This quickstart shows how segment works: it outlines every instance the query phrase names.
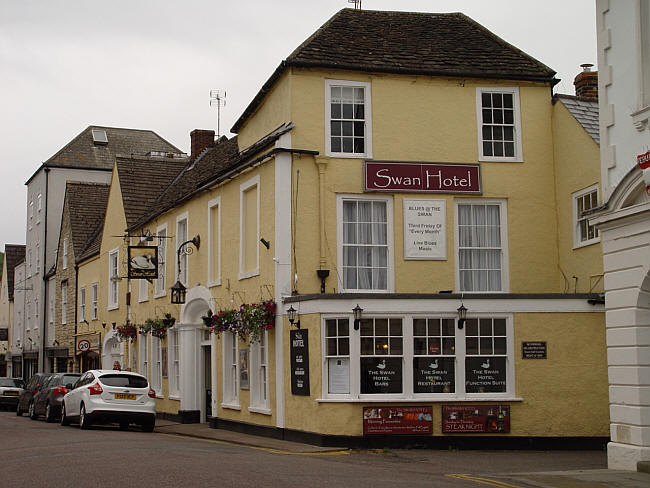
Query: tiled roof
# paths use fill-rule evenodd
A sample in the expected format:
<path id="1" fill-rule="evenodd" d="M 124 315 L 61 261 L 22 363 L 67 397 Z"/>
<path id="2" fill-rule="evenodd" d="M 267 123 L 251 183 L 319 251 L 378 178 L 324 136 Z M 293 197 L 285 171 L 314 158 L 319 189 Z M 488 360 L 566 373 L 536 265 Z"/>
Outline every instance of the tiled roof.
<path id="1" fill-rule="evenodd" d="M 66 203 L 68 207 L 68 214 L 70 221 L 70 230 L 74 255 L 76 260 L 84 253 L 97 229 L 103 222 L 105 216 L 109 190 L 109 184 L 73 182 L 68 181 L 66 187 Z"/>
<path id="2" fill-rule="evenodd" d="M 557 95 L 557 97 L 598 145 L 600 145 L 599 128 L 599 112 L 598 101 L 594 99 L 579 97 L 568 95 Z"/>
<path id="3" fill-rule="evenodd" d="M 8 298 L 10 301 L 14 299 L 14 271 L 16 266 L 25 259 L 25 253 L 26 245 L 5 244 L 5 256 L 7 272 Z"/>
<path id="4" fill-rule="evenodd" d="M 388 73 L 543 81 L 552 82 L 556 72 L 500 38 L 470 18 L 460 13 L 417 13 L 343 9 L 336 14 L 283 61 L 231 129 L 235 133 L 256 109 L 285 69 L 292 66 Z"/>
<path id="5" fill-rule="evenodd" d="M 179 154 L 181 151 L 151 130 L 117 128 L 97 126 L 89 126 L 44 163 L 45 166 L 80 168 L 107 170 L 111 170 L 116 155 L 123 154 L 145 155 L 153 151 Z M 102 130 L 106 132 L 107 144 L 96 144 L 93 140 L 92 130 Z"/>
<path id="6" fill-rule="evenodd" d="M 117 156 L 116 162 L 122 196 L 124 211 L 128 228 L 141 218 L 156 201 L 157 197 L 170 185 L 188 163 L 188 159 L 175 159 L 151 157 L 139 157 Z"/>

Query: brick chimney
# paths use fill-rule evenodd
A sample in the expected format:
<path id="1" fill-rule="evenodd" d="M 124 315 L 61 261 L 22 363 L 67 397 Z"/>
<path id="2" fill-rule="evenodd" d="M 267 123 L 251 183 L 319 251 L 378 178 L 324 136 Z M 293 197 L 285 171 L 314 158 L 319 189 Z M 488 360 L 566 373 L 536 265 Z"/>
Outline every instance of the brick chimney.
<path id="1" fill-rule="evenodd" d="M 215 131 L 211 130 L 195 129 L 190 133 L 191 143 L 191 155 L 190 157 L 193 161 L 201 152 L 207 148 L 214 146 L 215 142 L 214 138 L 215 136 Z"/>
<path id="2" fill-rule="evenodd" d="M 598 75 L 597 71 L 590 71 L 594 64 L 581 64 L 583 71 L 576 76 L 574 80 L 575 92 L 578 97 L 590 98 L 596 100 L 598 99 Z"/>

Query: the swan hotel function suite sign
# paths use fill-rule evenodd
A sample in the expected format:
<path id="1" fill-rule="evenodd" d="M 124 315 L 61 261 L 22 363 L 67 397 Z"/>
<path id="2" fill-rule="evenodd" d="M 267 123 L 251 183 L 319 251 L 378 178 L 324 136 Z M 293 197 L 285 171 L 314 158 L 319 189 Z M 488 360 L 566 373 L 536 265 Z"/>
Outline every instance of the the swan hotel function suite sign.
<path id="1" fill-rule="evenodd" d="M 364 168 L 365 192 L 383 192 L 451 193 L 458 194 L 481 194 L 480 173 L 480 166 L 468 164 L 412 163 L 392 162 L 366 161 Z M 405 199 L 403 203 L 404 223 L 404 258 L 408 260 L 446 260 L 446 200 L 422 199 Z"/>

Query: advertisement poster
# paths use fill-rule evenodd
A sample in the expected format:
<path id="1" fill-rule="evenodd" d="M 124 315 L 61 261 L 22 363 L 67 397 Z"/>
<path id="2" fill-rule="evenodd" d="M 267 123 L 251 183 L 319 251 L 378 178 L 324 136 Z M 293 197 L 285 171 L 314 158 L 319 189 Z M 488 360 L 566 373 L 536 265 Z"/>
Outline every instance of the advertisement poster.
<path id="1" fill-rule="evenodd" d="M 409 199 L 403 201 L 404 223 L 404 258 L 408 260 L 446 260 L 446 202 L 442 200 L 413 200 Z"/>
<path id="2" fill-rule="evenodd" d="M 469 393 L 483 393 L 506 392 L 506 357 L 484 356 L 466 357 L 466 391 Z"/>
<path id="3" fill-rule="evenodd" d="M 362 357 L 360 361 L 361 375 L 361 393 L 366 394 L 397 393 L 402 393 L 402 358 L 378 357 Z"/>
<path id="4" fill-rule="evenodd" d="M 363 412 L 363 435 L 382 434 L 417 434 L 424 435 L 433 433 L 432 411 L 432 407 L 371 407 L 364 407 Z"/>
<path id="5" fill-rule="evenodd" d="M 442 407 L 442 433 L 449 433 L 471 432 L 476 433 L 510 433 L 510 411 L 508 405 L 468 406 L 469 405 L 458 406 L 451 405 Z"/>
<path id="6" fill-rule="evenodd" d="M 240 385 L 240 389 L 245 390 L 249 390 L 249 350 L 246 348 L 239 350 L 239 363 Z"/>
<path id="7" fill-rule="evenodd" d="M 414 380 L 414 393 L 455 393 L 455 358 L 451 357 L 430 357 L 415 357 L 413 370 Z"/>
<path id="8" fill-rule="evenodd" d="M 290 352 L 291 374 L 291 390 L 293 395 L 297 395 L 310 396 L 309 367 L 308 330 L 290 330 Z"/>
<path id="9" fill-rule="evenodd" d="M 128 279 L 158 279 L 158 248 L 155 246 L 128 246 Z"/>

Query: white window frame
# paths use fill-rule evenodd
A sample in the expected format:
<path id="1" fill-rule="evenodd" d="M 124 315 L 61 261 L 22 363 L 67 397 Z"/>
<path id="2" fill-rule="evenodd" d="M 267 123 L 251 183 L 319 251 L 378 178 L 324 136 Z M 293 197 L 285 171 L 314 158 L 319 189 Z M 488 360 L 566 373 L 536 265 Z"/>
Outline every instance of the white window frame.
<path id="1" fill-rule="evenodd" d="M 177 250 L 181 244 L 189 239 L 190 232 L 189 231 L 189 226 L 188 213 L 185 212 L 176 217 L 176 245 L 175 249 Z M 184 267 L 185 273 L 184 280 L 180 279 L 179 259 L 175 259 L 175 272 L 176 280 L 181 282 L 184 286 L 188 287 L 189 277 L 189 264 L 188 255 L 184 253 L 181 253 L 180 260 L 181 268 Z M 179 227 L 181 222 L 185 221 L 185 235 L 184 237 L 180 235 Z"/>
<path id="2" fill-rule="evenodd" d="M 260 237 L 260 175 L 255 176 L 240 185 L 240 236 L 239 269 L 238 280 L 244 279 L 259 275 L 260 271 L 259 267 L 260 259 L 259 241 Z M 245 234 L 244 230 L 245 222 L 245 193 L 255 186 L 256 188 L 256 236 L 255 240 L 256 246 L 256 265 L 254 269 L 247 271 L 244 270 L 245 262 Z"/>
<path id="3" fill-rule="evenodd" d="M 152 335 L 151 338 L 151 366 L 152 370 L 151 377 L 151 383 L 152 387 L 156 393 L 156 398 L 163 398 L 162 385 L 162 342 L 159 338 Z"/>
<path id="4" fill-rule="evenodd" d="M 67 324 L 67 305 L 68 301 L 67 296 L 68 285 L 67 281 L 61 282 L 61 324 Z"/>
<path id="5" fill-rule="evenodd" d="M 167 222 L 157 228 L 156 233 L 157 236 L 164 235 L 163 239 L 157 237 L 158 255 L 158 277 L 155 282 L 154 298 L 158 298 L 166 296 L 166 269 L 168 232 Z"/>
<path id="6" fill-rule="evenodd" d="M 372 129 L 371 90 L 371 83 L 358 81 L 344 80 L 336 80 L 326 79 L 325 84 L 325 152 L 327 156 L 339 158 L 372 158 Z M 331 148 L 331 88 L 335 86 L 353 87 L 364 88 L 364 109 L 365 131 L 364 153 L 355 153 L 333 152 Z"/>
<path id="7" fill-rule="evenodd" d="M 476 87 L 476 105 L 477 127 L 477 133 L 479 161 L 516 162 L 523 162 L 521 119 L 521 107 L 518 87 L 487 87 Z M 482 112 L 482 93 L 504 93 L 513 95 L 513 118 L 514 140 L 514 156 L 510 157 L 506 156 L 486 156 L 483 152 L 483 142 L 482 123 L 483 119 Z"/>
<path id="8" fill-rule="evenodd" d="M 269 407 L 269 379 L 268 356 L 268 331 L 264 330 L 260 342 L 251 342 L 250 347 L 250 362 L 249 367 L 250 389 L 250 407 L 247 409 L 252 412 L 270 415 L 272 413 Z"/>
<path id="9" fill-rule="evenodd" d="M 108 268 L 108 294 L 107 301 L 108 303 L 107 310 L 114 310 L 119 308 L 119 247 L 109 251 Z M 113 259 L 115 259 L 116 264 L 113 268 Z"/>
<path id="10" fill-rule="evenodd" d="M 98 283 L 93 283 L 91 290 L 91 320 L 97 320 L 98 316 Z"/>
<path id="11" fill-rule="evenodd" d="M 455 289 L 467 294 L 478 293 L 505 293 L 509 292 L 509 257 L 508 228 L 507 201 L 502 199 L 471 199 L 460 198 L 454 200 L 454 231 L 455 279 Z M 460 271 L 459 242 L 459 214 L 458 209 L 459 205 L 473 205 L 499 205 L 500 209 L 501 249 L 502 253 L 501 258 L 501 278 L 502 290 L 498 291 L 475 291 L 461 290 Z"/>
<path id="12" fill-rule="evenodd" d="M 224 332 L 222 336 L 222 344 L 223 378 L 222 382 L 223 386 L 223 397 L 222 408 L 240 410 L 239 385 L 239 354 L 238 337 L 236 333 L 228 332 Z M 231 359 L 234 354 L 234 361 Z"/>
<path id="13" fill-rule="evenodd" d="M 394 221 L 393 200 L 393 196 L 375 195 L 347 194 L 337 194 L 337 259 L 338 275 L 340 278 L 340 292 L 345 293 L 357 292 L 360 293 L 386 293 L 394 292 Z M 343 202 L 346 200 L 369 201 L 381 201 L 386 203 L 387 227 L 387 289 L 347 289 L 344 287 L 343 274 Z"/>
<path id="14" fill-rule="evenodd" d="M 147 346 L 148 338 L 149 334 L 139 334 L 138 341 L 138 372 L 142 375 L 148 378 L 149 377 L 148 370 L 148 344 Z"/>
<path id="15" fill-rule="evenodd" d="M 68 239 L 64 237 L 63 242 L 62 265 L 63 269 L 67 269 L 68 265 Z"/>
<path id="16" fill-rule="evenodd" d="M 596 207 L 599 203 L 600 199 L 598 183 L 573 193 L 572 196 L 574 240 L 573 248 L 575 249 L 591 245 L 600 242 L 600 234 L 597 228 L 593 228 L 597 236 L 591 239 L 581 240 L 580 223 L 581 220 L 586 220 L 589 226 L 588 218 L 578 215 L 578 200 L 593 193 L 596 193 Z"/>
<path id="17" fill-rule="evenodd" d="M 321 320 L 322 375 L 322 395 L 318 402 L 353 402 L 360 403 L 393 401 L 406 402 L 441 401 L 519 401 L 515 396 L 515 348 L 513 318 L 513 314 L 482 313 L 472 314 L 468 313 L 468 319 L 477 318 L 504 319 L 506 324 L 506 391 L 489 393 L 465 393 L 465 363 L 466 355 L 465 328 L 459 329 L 457 325 L 458 314 L 450 313 L 410 313 L 404 313 L 364 315 L 364 318 L 401 318 L 403 339 L 402 365 L 403 375 L 402 379 L 403 389 L 402 394 L 361 394 L 360 341 L 360 331 L 353 328 L 354 316 L 345 314 L 323 314 Z M 415 393 L 413 385 L 413 360 L 414 356 L 413 337 L 413 321 L 417 318 L 454 318 L 455 342 L 455 393 Z M 345 319 L 349 319 L 350 375 L 350 394 L 329 394 L 328 389 L 328 364 L 326 336 L 326 321 L 330 319 Z"/>
<path id="18" fill-rule="evenodd" d="M 85 307 L 86 289 L 85 287 L 81 287 L 79 291 L 79 322 L 83 322 L 86 321 Z"/>
<path id="19" fill-rule="evenodd" d="M 216 197 L 208 202 L 208 278 L 207 282 L 209 287 L 221 285 L 221 204 L 221 197 Z M 217 207 L 216 213 L 217 223 L 216 236 L 214 235 L 212 217 L 213 219 L 213 209 Z M 216 275 L 213 275 L 213 269 L 215 265 L 216 260 Z"/>
<path id="20" fill-rule="evenodd" d="M 173 328 L 168 331 L 168 369 L 169 367 L 168 376 L 168 381 L 169 399 L 178 399 L 180 394 L 179 386 L 180 380 L 180 362 L 179 351 L 180 353 L 179 333 L 177 329 Z"/>

